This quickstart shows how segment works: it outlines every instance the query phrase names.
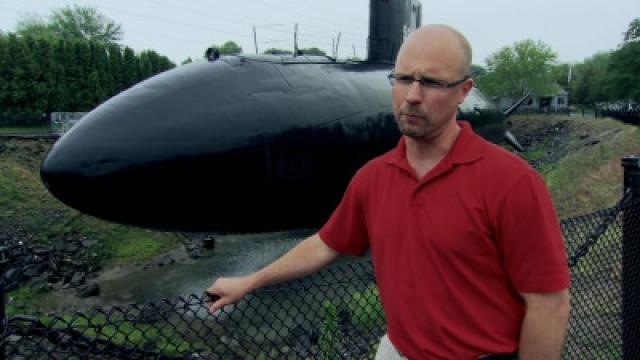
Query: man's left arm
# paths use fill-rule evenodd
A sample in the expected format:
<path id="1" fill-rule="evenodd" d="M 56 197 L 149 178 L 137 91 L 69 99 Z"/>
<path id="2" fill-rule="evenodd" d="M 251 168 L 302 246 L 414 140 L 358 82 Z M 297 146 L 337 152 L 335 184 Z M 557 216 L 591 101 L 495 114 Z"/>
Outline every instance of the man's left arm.
<path id="1" fill-rule="evenodd" d="M 519 349 L 519 360 L 550 360 L 561 359 L 563 347 L 565 340 L 570 309 L 570 298 L 568 289 L 555 292 L 542 293 L 521 293 L 526 305 L 525 314 L 521 330 Z"/>

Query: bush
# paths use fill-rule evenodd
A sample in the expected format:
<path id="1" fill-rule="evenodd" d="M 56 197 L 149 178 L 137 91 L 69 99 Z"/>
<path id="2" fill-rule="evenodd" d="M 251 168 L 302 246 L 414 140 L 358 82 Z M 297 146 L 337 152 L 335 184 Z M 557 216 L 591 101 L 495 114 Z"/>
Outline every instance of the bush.
<path id="1" fill-rule="evenodd" d="M 319 346 L 320 353 L 319 360 L 329 360 L 341 358 L 340 351 L 343 340 L 343 335 L 338 324 L 338 312 L 336 306 L 328 300 L 323 305 L 325 313 L 323 322 L 320 329 Z"/>
<path id="2" fill-rule="evenodd" d="M 0 126 L 22 126 L 26 127 L 39 126 L 47 125 L 50 122 L 46 114 L 34 112 L 23 112 L 19 113 L 5 112 L 0 114 Z"/>
<path id="3" fill-rule="evenodd" d="M 354 325 L 363 333 L 367 333 L 384 327 L 385 321 L 383 309 L 380 301 L 378 288 L 374 285 L 370 285 L 363 293 L 355 292 L 352 295 L 352 299 L 348 306 L 350 316 Z"/>

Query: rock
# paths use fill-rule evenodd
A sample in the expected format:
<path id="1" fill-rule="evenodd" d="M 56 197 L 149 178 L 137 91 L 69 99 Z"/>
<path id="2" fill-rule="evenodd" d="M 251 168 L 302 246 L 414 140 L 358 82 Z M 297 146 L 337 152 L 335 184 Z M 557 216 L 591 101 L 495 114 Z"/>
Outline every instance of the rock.
<path id="1" fill-rule="evenodd" d="M 65 246 L 65 250 L 64 251 L 70 254 L 73 254 L 79 250 L 79 246 L 75 244 L 67 244 L 69 245 Z"/>
<path id="2" fill-rule="evenodd" d="M 48 247 L 39 247 L 34 249 L 33 248 L 33 253 L 35 256 L 44 257 L 48 256 L 53 250 L 52 248 Z"/>
<path id="3" fill-rule="evenodd" d="M 58 273 L 50 273 L 47 280 L 50 283 L 58 283 L 61 279 L 62 281 L 62 275 Z"/>
<path id="4" fill-rule="evenodd" d="M 78 297 L 85 298 L 87 297 L 98 296 L 100 295 L 100 289 L 98 285 L 94 283 L 83 286 L 77 290 L 77 293 Z"/>
<path id="5" fill-rule="evenodd" d="M 22 270 L 21 272 L 20 269 L 16 268 L 12 268 L 5 272 L 4 277 L 6 282 L 9 283 L 16 282 L 20 282 L 23 278 Z"/>
<path id="6" fill-rule="evenodd" d="M 83 272 L 75 272 L 72 277 L 70 281 L 70 285 L 74 287 L 78 287 L 85 283 L 86 278 L 86 274 Z"/>
<path id="7" fill-rule="evenodd" d="M 28 267 L 24 272 L 24 277 L 28 278 L 32 278 L 36 277 L 41 274 L 40 273 L 39 269 L 36 267 Z"/>
<path id="8" fill-rule="evenodd" d="M 19 310 L 22 310 L 26 308 L 26 306 L 23 302 L 15 301 L 11 301 L 10 299 L 9 303 L 10 305 Z"/>
<path id="9" fill-rule="evenodd" d="M 98 244 L 100 242 L 97 240 L 92 240 L 88 239 L 86 240 L 82 240 L 81 242 L 81 246 L 87 248 L 91 247 Z"/>
<path id="10" fill-rule="evenodd" d="M 215 246 L 215 238 L 212 236 L 205 236 L 202 241 L 203 247 L 206 249 L 213 249 Z"/>
<path id="11" fill-rule="evenodd" d="M 71 266 L 75 269 L 81 269 L 83 270 L 87 268 L 87 264 L 82 261 L 78 260 L 74 260 L 71 262 Z"/>
<path id="12" fill-rule="evenodd" d="M 32 288 L 37 292 L 45 292 L 50 290 L 50 287 L 48 283 L 46 282 L 39 282 L 34 284 L 33 283 Z"/>

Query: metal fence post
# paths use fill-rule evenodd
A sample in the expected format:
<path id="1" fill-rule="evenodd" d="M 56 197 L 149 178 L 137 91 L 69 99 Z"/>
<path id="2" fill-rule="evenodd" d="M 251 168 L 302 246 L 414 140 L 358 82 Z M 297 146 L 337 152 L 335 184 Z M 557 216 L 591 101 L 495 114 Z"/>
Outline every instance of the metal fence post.
<path id="1" fill-rule="evenodd" d="M 624 212 L 623 225 L 622 266 L 622 301 L 623 359 L 640 359 L 640 217 L 634 209 L 628 209 Z M 626 156 L 622 160 L 622 165 L 624 169 L 624 185 L 625 191 L 631 191 L 631 200 L 640 199 L 640 156 Z"/>
<path id="2" fill-rule="evenodd" d="M 7 267 L 8 261 L 8 250 L 6 246 L 0 246 L 0 360 L 5 360 L 6 356 L 5 341 L 6 343 L 7 328 L 8 324 L 6 320 L 6 313 L 5 304 L 6 300 L 5 291 L 5 272 Z"/>

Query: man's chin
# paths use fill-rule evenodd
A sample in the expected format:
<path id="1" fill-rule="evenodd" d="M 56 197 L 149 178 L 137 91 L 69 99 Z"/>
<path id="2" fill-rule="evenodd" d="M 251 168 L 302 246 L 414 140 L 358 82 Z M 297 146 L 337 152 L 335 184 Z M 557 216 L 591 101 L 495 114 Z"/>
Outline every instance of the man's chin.
<path id="1" fill-rule="evenodd" d="M 399 124 L 398 127 L 401 133 L 406 136 L 414 138 L 424 137 L 425 133 L 424 129 L 404 124 Z"/>

